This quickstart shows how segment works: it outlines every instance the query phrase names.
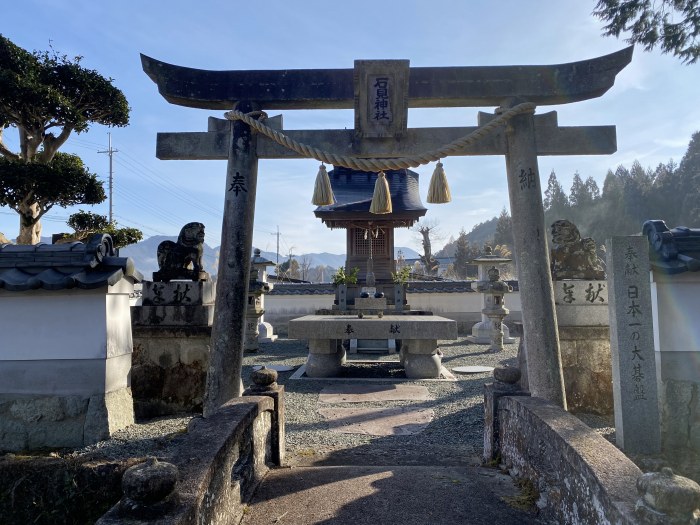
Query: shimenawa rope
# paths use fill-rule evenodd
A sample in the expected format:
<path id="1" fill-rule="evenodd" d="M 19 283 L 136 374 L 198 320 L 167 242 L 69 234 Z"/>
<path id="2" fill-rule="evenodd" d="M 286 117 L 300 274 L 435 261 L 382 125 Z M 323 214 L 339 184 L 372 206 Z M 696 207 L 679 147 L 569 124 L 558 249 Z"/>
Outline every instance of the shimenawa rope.
<path id="1" fill-rule="evenodd" d="M 526 102 L 517 105 L 505 111 L 486 124 L 476 129 L 470 133 L 436 150 L 416 155 L 391 159 L 361 158 L 339 155 L 321 150 L 299 142 L 267 126 L 253 117 L 260 116 L 264 112 L 253 112 L 249 115 L 234 109 L 224 114 L 228 120 L 241 120 L 263 135 L 307 158 L 312 158 L 325 163 L 363 171 L 378 171 L 409 168 L 427 164 L 457 153 L 463 148 L 476 142 L 512 118 L 523 113 L 534 112 L 536 107 L 535 103 Z"/>

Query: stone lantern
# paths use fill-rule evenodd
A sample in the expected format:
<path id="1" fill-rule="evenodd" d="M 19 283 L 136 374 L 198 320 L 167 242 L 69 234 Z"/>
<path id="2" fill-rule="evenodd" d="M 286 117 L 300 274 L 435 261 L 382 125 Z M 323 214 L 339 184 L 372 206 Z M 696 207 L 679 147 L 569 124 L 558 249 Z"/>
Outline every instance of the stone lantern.
<path id="1" fill-rule="evenodd" d="M 260 324 L 266 324 L 265 330 L 269 327 L 268 339 L 275 341 L 276 335 L 273 339 L 269 337 L 272 333 L 272 327 L 268 324 L 263 322 L 264 308 L 264 303 L 263 294 L 268 292 L 272 289 L 272 285 L 266 282 L 266 274 L 265 270 L 267 266 L 275 265 L 274 263 L 262 257 L 260 249 L 255 248 L 251 264 L 250 278 L 248 288 L 248 300 L 246 314 L 246 330 L 244 350 L 248 352 L 257 352 L 259 349 Z"/>
<path id="2" fill-rule="evenodd" d="M 488 351 L 495 352 L 499 352 L 503 350 L 504 336 L 503 319 L 509 312 L 504 303 L 504 298 L 505 294 L 512 291 L 512 287 L 500 279 L 500 272 L 494 265 L 487 271 L 489 281 L 480 281 L 477 285 L 477 290 L 484 295 L 485 302 L 485 306 L 482 310 L 482 314 L 489 320 L 492 327 L 491 332 L 491 345 Z"/>
<path id="3" fill-rule="evenodd" d="M 471 261 L 472 264 L 478 265 L 478 276 L 477 291 L 481 292 L 483 296 L 482 305 L 482 320 L 472 327 L 472 334 L 466 338 L 469 342 L 477 344 L 493 344 L 494 318 L 486 314 L 486 311 L 493 311 L 495 316 L 498 308 L 494 309 L 495 294 L 488 293 L 484 290 L 493 290 L 493 287 L 489 287 L 491 282 L 489 273 L 493 270 L 498 271 L 495 265 L 509 263 L 512 259 L 501 257 L 493 254 L 491 246 L 485 246 L 485 254 Z M 515 338 L 510 337 L 509 329 L 506 325 L 502 323 L 503 318 L 508 314 L 508 310 L 504 308 L 503 301 L 503 294 L 513 290 L 509 287 L 500 296 L 500 307 L 506 310 L 500 320 L 498 330 L 502 332 L 503 339 L 500 347 L 502 350 L 502 343 L 515 343 Z M 500 275 L 495 279 L 502 283 L 499 279 Z M 481 285 L 487 287 L 482 290 Z M 506 283 L 502 284 L 508 287 Z"/>

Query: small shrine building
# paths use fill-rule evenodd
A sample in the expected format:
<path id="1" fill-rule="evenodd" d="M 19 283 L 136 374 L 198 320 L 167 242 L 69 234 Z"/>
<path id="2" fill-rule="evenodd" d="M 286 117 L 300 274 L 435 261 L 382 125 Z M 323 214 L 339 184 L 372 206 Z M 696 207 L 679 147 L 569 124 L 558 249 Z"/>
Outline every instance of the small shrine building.
<path id="1" fill-rule="evenodd" d="M 407 169 L 384 171 L 391 195 L 392 212 L 385 214 L 373 214 L 369 211 L 378 172 L 367 172 L 336 166 L 328 173 L 336 202 L 331 205 L 317 207 L 314 213 L 327 226 L 332 229 L 341 228 L 346 229 L 346 269 L 359 268 L 358 285 L 366 284 L 368 271 L 373 272 L 378 289 L 384 284 L 392 283 L 392 272 L 396 272 L 394 256 L 394 229 L 398 227 L 409 228 L 428 212 L 421 202 L 419 191 L 419 174 Z"/>

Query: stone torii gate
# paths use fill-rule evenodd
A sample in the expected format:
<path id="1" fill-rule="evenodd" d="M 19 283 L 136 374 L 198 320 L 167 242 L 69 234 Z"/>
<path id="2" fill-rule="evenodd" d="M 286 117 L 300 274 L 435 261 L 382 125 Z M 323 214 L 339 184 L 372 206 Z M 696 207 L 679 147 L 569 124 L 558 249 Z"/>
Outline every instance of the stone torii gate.
<path id="1" fill-rule="evenodd" d="M 210 110 L 236 110 L 253 116 L 264 110 L 305 109 L 355 109 L 355 128 L 347 130 L 283 130 L 281 116 L 266 119 L 265 124 L 306 145 L 340 155 L 370 159 L 406 157 L 441 147 L 478 129 L 473 127 L 407 128 L 408 108 L 445 107 L 497 107 L 495 114 L 479 113 L 478 124 L 482 127 L 502 113 L 525 102 L 540 106 L 570 103 L 602 96 L 613 85 L 617 74 L 631 61 L 632 47 L 590 60 L 559 65 L 527 66 L 411 68 L 407 60 L 356 61 L 354 69 L 255 71 L 206 71 L 172 65 L 141 55 L 143 69 L 158 86 L 160 94 L 171 104 Z M 537 156 L 610 154 L 616 151 L 615 126 L 559 127 L 556 112 L 535 115 L 530 111 L 516 115 L 477 142 L 461 146 L 449 155 L 505 155 L 516 254 L 519 261 L 519 279 L 529 384 L 532 395 L 544 398 L 566 408 L 556 320 Z M 217 291 L 204 415 L 212 414 L 223 402 L 240 395 L 246 305 L 252 245 L 258 159 L 304 158 L 300 154 L 259 133 L 242 121 L 209 118 L 208 132 L 158 133 L 157 154 L 158 159 L 228 159 Z"/>

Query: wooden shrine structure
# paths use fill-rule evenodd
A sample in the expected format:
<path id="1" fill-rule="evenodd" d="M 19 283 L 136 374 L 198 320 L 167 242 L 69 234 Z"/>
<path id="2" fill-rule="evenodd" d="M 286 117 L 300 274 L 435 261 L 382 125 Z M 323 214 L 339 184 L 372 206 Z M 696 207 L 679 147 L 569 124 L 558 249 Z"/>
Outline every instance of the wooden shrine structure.
<path id="1" fill-rule="evenodd" d="M 516 257 L 519 261 L 519 278 L 530 393 L 565 407 L 562 373 L 538 164 L 538 155 L 610 154 L 616 151 L 615 126 L 559 127 L 555 112 L 534 115 L 534 107 L 571 103 L 599 97 L 612 87 L 617 74 L 631 61 L 632 47 L 605 56 L 561 65 L 450 67 L 410 67 L 408 60 L 358 60 L 353 69 L 317 69 L 266 71 L 206 71 L 168 64 L 142 55 L 143 69 L 157 85 L 161 95 L 170 103 L 207 110 L 235 110 L 250 117 L 247 121 L 209 118 L 208 132 L 158 133 L 156 155 L 161 159 L 215 159 L 228 160 L 220 261 L 204 416 L 212 414 L 223 402 L 240 395 L 247 289 L 252 246 L 258 159 L 320 157 L 300 153 L 277 139 L 253 131 L 253 122 L 266 110 L 319 109 L 355 109 L 355 129 L 319 130 L 283 130 L 281 116 L 265 120 L 265 125 L 294 140 L 334 154 L 363 159 L 394 159 L 440 148 L 471 133 L 477 140 L 453 148 L 447 155 L 505 155 Z M 480 113 L 477 121 L 480 128 L 495 120 L 498 124 L 487 136 L 474 127 L 407 128 L 408 109 L 431 107 L 496 107 L 495 113 Z M 508 110 L 523 107 L 529 110 L 515 113 Z M 499 115 L 513 115 L 503 123 Z"/>

